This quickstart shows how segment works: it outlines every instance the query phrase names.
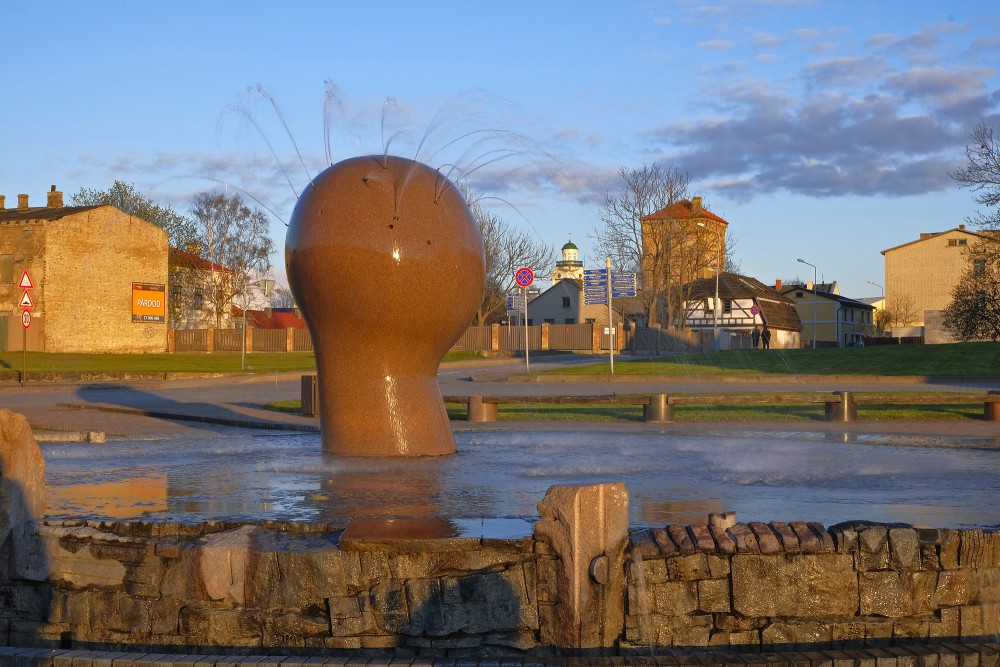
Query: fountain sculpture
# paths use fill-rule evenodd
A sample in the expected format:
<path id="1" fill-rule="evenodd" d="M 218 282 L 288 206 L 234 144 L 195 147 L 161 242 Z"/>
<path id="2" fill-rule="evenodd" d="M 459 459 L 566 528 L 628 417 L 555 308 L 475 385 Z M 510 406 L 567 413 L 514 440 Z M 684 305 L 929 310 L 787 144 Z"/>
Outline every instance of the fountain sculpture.
<path id="1" fill-rule="evenodd" d="M 460 192 L 446 177 L 424 164 L 395 156 L 369 156 L 346 159 L 320 173 L 302 194 L 292 215 L 286 240 L 286 263 L 289 285 L 311 332 L 316 356 L 323 452 L 358 456 L 414 456 L 452 454 L 456 447 L 435 374 L 441 359 L 470 323 L 482 296 L 486 268 L 480 229 Z"/>

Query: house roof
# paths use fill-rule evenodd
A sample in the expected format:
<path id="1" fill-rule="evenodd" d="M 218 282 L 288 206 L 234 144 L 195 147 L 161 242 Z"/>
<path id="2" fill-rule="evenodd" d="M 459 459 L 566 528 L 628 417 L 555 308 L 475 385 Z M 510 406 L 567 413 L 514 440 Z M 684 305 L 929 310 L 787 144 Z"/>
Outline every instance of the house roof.
<path id="1" fill-rule="evenodd" d="M 926 234 L 922 234 L 920 238 L 880 251 L 884 255 L 890 252 L 918 243 L 924 242 L 949 233 L 956 232 L 977 238 L 996 241 L 1000 241 L 1000 234 L 992 230 L 984 230 L 980 232 L 971 231 L 963 225 L 945 231 Z"/>
<path id="2" fill-rule="evenodd" d="M 230 273 L 231 269 L 203 258 L 199 256 L 177 248 L 169 248 L 168 263 L 171 267 L 177 266 L 184 268 L 211 271 L 225 272 Z"/>
<path id="3" fill-rule="evenodd" d="M 22 222 L 48 220 L 56 220 L 94 209 L 101 208 L 102 204 L 83 206 L 46 207 L 8 208 L 0 210 L 0 222 Z"/>
<path id="4" fill-rule="evenodd" d="M 819 289 L 814 292 L 817 296 L 841 303 L 842 305 L 872 310 L 876 310 L 874 306 L 864 300 L 853 299 L 837 294 L 831 292 L 827 292 L 822 289 Z M 794 291 L 803 291 L 811 294 L 815 291 L 803 286 L 789 285 L 782 288 L 782 294 L 787 294 Z M 881 300 L 877 297 L 876 300 Z"/>
<path id="5" fill-rule="evenodd" d="M 697 211 L 694 204 L 689 199 L 684 199 L 645 216 L 641 218 L 642 221 L 653 220 L 710 219 L 727 225 L 729 224 L 726 220 L 699 206 Z"/>
<path id="6" fill-rule="evenodd" d="M 742 299 L 751 299 L 760 308 L 762 320 L 771 328 L 777 328 L 801 332 L 802 326 L 793 301 L 776 290 L 754 278 L 727 272 L 721 272 L 718 277 L 718 298 L 731 300 Z M 714 276 L 693 281 L 685 285 L 685 299 L 690 300 L 715 298 L 716 280 Z"/>
<path id="7" fill-rule="evenodd" d="M 246 311 L 248 326 L 263 329 L 285 329 L 289 328 L 298 329 L 306 328 L 306 324 L 297 308 L 272 308 L 274 309 L 256 310 L 250 309 Z M 242 318 L 242 310 L 234 306 L 233 315 L 238 318 Z"/>

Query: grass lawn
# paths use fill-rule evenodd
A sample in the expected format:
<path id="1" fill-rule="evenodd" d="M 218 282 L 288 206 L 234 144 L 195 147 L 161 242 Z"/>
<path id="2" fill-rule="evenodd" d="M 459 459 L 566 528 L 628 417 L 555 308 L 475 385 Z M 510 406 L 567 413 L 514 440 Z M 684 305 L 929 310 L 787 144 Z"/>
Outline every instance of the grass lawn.
<path id="1" fill-rule="evenodd" d="M 1000 342 L 985 342 L 936 345 L 894 345 L 851 348 L 776 350 L 734 350 L 629 361 L 627 357 L 616 357 L 614 370 L 616 375 L 661 375 L 670 376 L 693 375 L 889 375 L 954 376 L 976 377 L 1000 375 Z M 587 375 L 607 375 L 610 371 L 608 361 L 593 364 L 572 366 L 549 371 L 544 374 Z"/>
<path id="2" fill-rule="evenodd" d="M 152 354 L 70 354 L 27 352 L 26 357 L 27 372 L 113 373 L 128 372 L 199 373 L 241 373 L 241 356 L 239 352 Z M 276 353 L 255 352 L 246 354 L 246 373 L 263 373 L 307 371 L 315 371 L 315 355 L 310 352 Z M 20 371 L 22 367 L 22 352 L 0 352 L 0 371 Z M 445 357 L 445 361 L 472 359 L 481 357 L 470 353 L 449 353 Z"/>

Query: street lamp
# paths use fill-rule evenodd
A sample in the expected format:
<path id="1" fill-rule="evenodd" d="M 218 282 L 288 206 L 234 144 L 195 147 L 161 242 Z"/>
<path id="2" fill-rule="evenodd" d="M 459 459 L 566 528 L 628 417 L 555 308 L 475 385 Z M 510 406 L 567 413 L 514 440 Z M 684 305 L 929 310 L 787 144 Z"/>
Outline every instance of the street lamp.
<path id="1" fill-rule="evenodd" d="M 881 294 L 880 306 L 879 310 L 884 312 L 885 308 L 885 302 L 884 289 L 883 285 L 876 283 L 872 281 L 868 280 L 867 283 L 880 288 Z"/>
<path id="2" fill-rule="evenodd" d="M 817 272 L 816 265 L 815 265 L 800 258 L 796 261 L 811 266 L 814 270 L 814 279 L 812 291 L 813 291 L 813 316 L 812 339 L 812 348 L 816 350 L 817 328 L 816 306 L 817 300 Z"/>
<path id="3" fill-rule="evenodd" d="M 721 254 L 722 236 L 717 230 L 709 229 L 703 222 L 697 222 L 696 225 L 716 234 L 718 242 L 717 247 L 717 261 L 715 267 L 715 291 L 713 307 L 713 351 L 718 351 L 719 347 L 718 336 L 718 322 L 720 305 L 719 298 L 719 277 L 721 266 Z"/>

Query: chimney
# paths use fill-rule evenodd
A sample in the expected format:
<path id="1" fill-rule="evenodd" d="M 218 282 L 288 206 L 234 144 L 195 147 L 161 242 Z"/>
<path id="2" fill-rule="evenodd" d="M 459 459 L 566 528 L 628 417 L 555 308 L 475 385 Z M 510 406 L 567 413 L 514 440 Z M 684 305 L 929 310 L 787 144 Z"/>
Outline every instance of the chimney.
<path id="1" fill-rule="evenodd" d="M 691 205 L 692 204 L 691 208 L 692 214 L 700 214 L 702 211 L 702 198 L 701 196 L 692 197 Z"/>
<path id="2" fill-rule="evenodd" d="M 5 208 L 5 197 L 4 195 L 0 195 L 0 210 L 4 210 Z"/>
<path id="3" fill-rule="evenodd" d="M 29 208 L 29 198 L 28 194 L 18 194 L 18 209 L 25 209 Z"/>
<path id="4" fill-rule="evenodd" d="M 63 193 L 56 190 L 56 186 L 52 185 L 48 195 L 47 208 L 61 208 L 64 206 L 63 201 Z"/>
<path id="5" fill-rule="evenodd" d="M 201 256 L 201 243 L 196 241 L 192 241 L 185 244 L 185 251 L 190 254 L 199 257 Z"/>
<path id="6" fill-rule="evenodd" d="M 775 282 L 775 290 L 780 292 L 782 288 L 782 282 L 780 279 L 776 279 Z"/>
<path id="7" fill-rule="evenodd" d="M 960 230 L 965 230 L 965 224 L 960 224 L 959 227 Z"/>

